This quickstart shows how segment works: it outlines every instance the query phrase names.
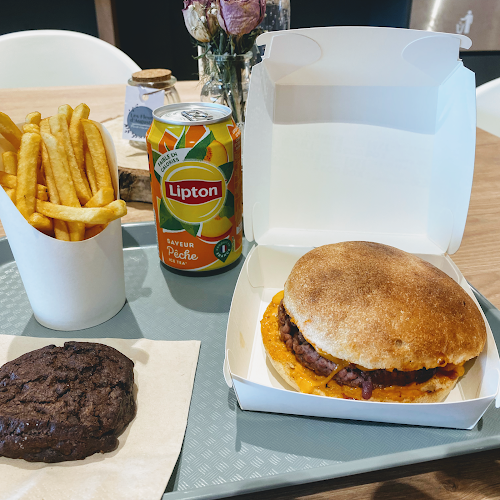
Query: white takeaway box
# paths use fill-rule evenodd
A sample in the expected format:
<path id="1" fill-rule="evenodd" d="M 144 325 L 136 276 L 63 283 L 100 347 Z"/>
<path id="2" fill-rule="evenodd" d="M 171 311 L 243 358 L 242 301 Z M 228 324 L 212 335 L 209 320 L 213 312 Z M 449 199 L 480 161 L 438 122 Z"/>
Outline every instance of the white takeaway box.
<path id="1" fill-rule="evenodd" d="M 469 48 L 472 42 L 465 36 L 403 29 L 356 27 L 327 27 L 265 33 L 257 42 L 267 45 L 263 61 L 253 68 L 248 99 L 243 160 L 245 238 L 256 243 L 244 263 L 234 292 L 227 329 L 224 375 L 229 386 L 234 387 L 241 409 L 256 411 L 468 429 L 472 429 L 499 393 L 500 359 L 487 319 L 487 345 L 480 356 L 466 365 L 466 373 L 444 402 L 428 404 L 384 403 L 330 398 L 295 392 L 279 376 L 266 358 L 260 331 L 260 320 L 273 295 L 281 290 L 296 260 L 312 248 L 325 244 L 351 240 L 373 241 L 391 245 L 426 259 L 452 277 L 478 304 L 466 280 L 449 256 L 458 250 L 463 236 L 473 177 L 476 126 L 475 77 L 459 60 L 459 48 Z"/>

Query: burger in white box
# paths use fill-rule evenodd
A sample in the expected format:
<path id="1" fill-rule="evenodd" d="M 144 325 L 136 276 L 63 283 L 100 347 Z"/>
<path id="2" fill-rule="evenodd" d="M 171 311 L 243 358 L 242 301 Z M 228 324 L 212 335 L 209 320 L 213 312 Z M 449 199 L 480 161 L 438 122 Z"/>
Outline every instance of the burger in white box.
<path id="1" fill-rule="evenodd" d="M 480 311 L 466 291 L 449 276 L 431 264 L 413 255 L 390 246 L 369 242 L 352 241 L 318 247 L 301 257 L 294 266 L 281 293 L 277 294 L 265 312 L 261 325 L 264 346 L 270 361 L 281 377 L 292 387 L 301 392 L 338 398 L 385 402 L 419 403 L 440 402 L 446 398 L 466 369 L 463 365 L 482 351 L 486 341 L 486 327 Z"/>

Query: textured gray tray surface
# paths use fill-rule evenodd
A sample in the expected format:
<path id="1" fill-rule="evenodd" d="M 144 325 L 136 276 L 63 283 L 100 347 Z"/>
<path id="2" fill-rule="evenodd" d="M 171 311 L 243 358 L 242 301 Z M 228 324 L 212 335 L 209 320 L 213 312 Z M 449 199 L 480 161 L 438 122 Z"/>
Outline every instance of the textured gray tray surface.
<path id="1" fill-rule="evenodd" d="M 382 468 L 413 463 L 486 449 L 500 447 L 500 412 L 491 406 L 477 426 L 470 431 L 417 427 L 342 420 L 302 417 L 241 411 L 233 391 L 227 387 L 222 374 L 226 326 L 232 295 L 242 263 L 225 273 L 208 277 L 193 277 L 177 275 L 164 268 L 158 260 L 154 225 L 146 223 L 123 226 L 127 302 L 119 314 L 104 324 L 83 331 L 71 332 L 58 332 L 41 327 L 34 318 L 7 241 L 0 239 L 0 333 L 40 337 L 94 337 L 147 338 L 155 340 L 178 340 L 199 339 L 202 343 L 185 438 L 180 457 L 163 499 L 216 498 L 248 492 L 359 473 Z M 500 312 L 478 293 L 480 303 L 489 321 L 498 345 L 500 345 Z"/>

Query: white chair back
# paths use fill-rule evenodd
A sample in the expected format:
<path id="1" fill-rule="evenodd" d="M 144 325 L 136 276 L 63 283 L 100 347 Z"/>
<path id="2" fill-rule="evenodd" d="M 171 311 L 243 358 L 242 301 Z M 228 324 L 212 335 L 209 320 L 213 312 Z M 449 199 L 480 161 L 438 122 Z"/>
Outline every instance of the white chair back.
<path id="1" fill-rule="evenodd" d="M 477 127 L 485 130 L 490 133 L 500 137 L 500 78 L 498 78 L 479 86 L 476 90 L 477 122 Z"/>
<path id="2" fill-rule="evenodd" d="M 0 36 L 0 88 L 66 86 L 126 83 L 132 73 L 141 69 L 129 56 L 110 44 L 92 36 L 76 32 L 55 30 L 36 30 L 12 33 Z"/>

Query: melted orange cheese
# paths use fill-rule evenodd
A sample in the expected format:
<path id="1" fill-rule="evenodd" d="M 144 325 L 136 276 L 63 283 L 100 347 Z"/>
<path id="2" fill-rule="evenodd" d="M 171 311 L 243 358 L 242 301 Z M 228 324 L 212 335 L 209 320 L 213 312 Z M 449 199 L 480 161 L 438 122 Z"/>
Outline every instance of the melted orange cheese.
<path id="1" fill-rule="evenodd" d="M 275 295 L 267 308 L 261 321 L 261 331 L 264 344 L 269 355 L 279 362 L 291 368 L 291 376 L 297 384 L 301 392 L 312 394 L 324 394 L 330 397 L 363 400 L 360 387 L 341 386 L 332 379 L 340 370 L 349 365 L 349 361 L 338 359 L 317 348 L 319 354 L 337 364 L 337 368 L 327 377 L 317 375 L 316 373 L 300 364 L 293 353 L 289 351 L 280 337 L 278 319 L 278 307 L 284 295 L 283 290 Z M 406 386 L 391 386 L 383 388 L 373 388 L 372 397 L 384 401 L 392 401 L 414 399 L 422 395 L 424 384 L 412 383 Z M 464 367 L 448 364 L 439 369 L 435 377 L 457 378 L 463 375 Z M 362 367 L 355 365 L 362 370 L 367 370 Z"/>
<path id="2" fill-rule="evenodd" d="M 298 362 L 294 354 L 287 349 L 285 344 L 280 338 L 278 320 L 277 315 L 278 307 L 283 297 L 283 291 L 275 295 L 265 312 L 261 324 L 261 329 L 263 340 L 267 350 L 271 357 L 293 368 L 293 378 L 301 390 L 301 392 L 310 393 L 317 387 L 326 387 L 326 385 L 333 377 L 336 373 L 332 373 L 326 377 L 317 375 L 311 370 L 305 367 Z"/>
<path id="3" fill-rule="evenodd" d="M 282 299 L 283 301 L 284 295 L 284 290 L 280 292 L 279 292 L 273 297 L 272 302 L 274 305 L 279 306 L 279 305 Z M 276 307 L 276 311 L 277 313 L 277 309 Z"/>
<path id="4" fill-rule="evenodd" d="M 327 353 L 319 348 L 315 345 L 311 343 L 316 351 L 323 357 L 333 362 L 337 365 L 337 368 L 334 370 L 336 374 L 337 373 L 341 370 L 349 365 L 350 363 L 349 361 L 343 360 L 339 358 L 337 358 Z M 370 369 L 364 367 L 356 364 L 355 366 L 359 369 L 363 371 L 370 371 Z"/>
<path id="5" fill-rule="evenodd" d="M 463 365 L 465 363 L 459 364 L 461 365 L 456 365 L 449 363 L 442 367 L 439 367 L 438 372 L 440 374 L 448 377 L 454 379 L 460 377 L 465 373 L 465 369 Z"/>

